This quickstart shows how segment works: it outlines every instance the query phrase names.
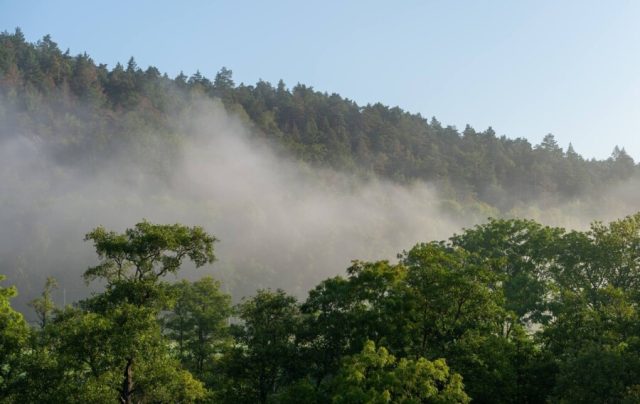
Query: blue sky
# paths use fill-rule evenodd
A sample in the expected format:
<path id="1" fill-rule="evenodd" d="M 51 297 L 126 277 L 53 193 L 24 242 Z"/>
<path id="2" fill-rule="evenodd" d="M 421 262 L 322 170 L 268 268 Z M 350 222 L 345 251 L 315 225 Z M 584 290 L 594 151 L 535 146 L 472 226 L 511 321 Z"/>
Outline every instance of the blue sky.
<path id="1" fill-rule="evenodd" d="M 32 42 L 49 33 L 62 49 L 69 48 L 73 54 L 86 51 L 95 61 L 112 66 L 134 55 L 139 66 L 153 65 L 173 76 L 182 71 L 189 75 L 198 70 L 211 78 L 223 65 L 233 70 L 236 82 L 255 83 L 259 78 L 275 83 L 282 78 L 290 87 L 299 82 L 330 93 L 336 92 L 361 104 L 380 102 L 425 115 L 462 129 L 467 123 L 480 130 L 492 125 L 498 134 L 529 139 L 535 145 L 546 133 L 553 133 L 563 148 L 572 142 L 576 151 L 587 157 L 607 158 L 616 144 L 624 147 L 636 160 L 640 159 L 640 1 L 405 1 L 401 2 L 355 1 L 184 1 L 18 1 L 0 0 L 0 30 L 12 31 L 18 25 Z"/>

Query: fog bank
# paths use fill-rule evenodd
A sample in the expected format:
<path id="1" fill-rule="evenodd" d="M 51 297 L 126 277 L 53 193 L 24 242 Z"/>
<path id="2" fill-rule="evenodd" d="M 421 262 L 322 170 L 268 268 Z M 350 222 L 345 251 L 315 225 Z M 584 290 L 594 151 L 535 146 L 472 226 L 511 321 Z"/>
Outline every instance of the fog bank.
<path id="1" fill-rule="evenodd" d="M 125 138 L 118 147 L 107 148 L 97 157 L 86 158 L 77 151 L 60 155 L 60 144 L 71 138 L 64 133 L 49 133 L 50 139 L 31 133 L 19 133 L 9 125 L 11 120 L 0 122 L 0 273 L 8 276 L 7 284 L 17 284 L 20 294 L 15 306 L 30 315 L 25 303 L 39 294 L 47 276 L 57 277 L 60 287 L 54 296 L 58 304 L 68 303 L 88 295 L 95 286 L 87 287 L 80 277 L 87 267 L 96 263 L 97 258 L 90 244 L 83 242 L 84 235 L 99 224 L 119 232 L 144 219 L 157 223 L 179 223 L 202 226 L 220 240 L 216 245 L 217 262 L 212 266 L 196 270 L 188 266 L 181 275 L 192 279 L 209 274 L 223 281 L 224 288 L 237 299 L 252 294 L 259 288 L 282 288 L 301 297 L 322 279 L 344 272 L 352 260 L 395 259 L 396 254 L 418 242 L 445 239 L 461 229 L 486 220 L 484 213 L 465 213 L 456 202 L 444 201 L 436 187 L 421 182 L 405 185 L 373 178 L 368 179 L 315 167 L 275 152 L 264 140 L 215 101 L 203 100 L 194 103 L 171 123 L 172 134 L 145 133 L 128 143 Z M 634 180 L 613 187 L 607 192 L 570 201 L 531 201 L 503 214 L 508 217 L 527 217 L 549 225 L 583 229 L 594 220 L 612 220 L 638 211 L 640 183 Z"/>
<path id="2" fill-rule="evenodd" d="M 451 217 L 439 209 L 440 200 L 436 190 L 423 182 L 405 186 L 374 179 L 367 180 L 325 169 L 318 169 L 277 154 L 214 101 L 202 101 L 174 121 L 180 143 L 175 146 L 177 154 L 159 174 L 149 169 L 148 160 L 159 156 L 123 151 L 108 156 L 96 166 L 75 165 L 69 160 L 61 162 L 54 158 L 46 143 L 33 134 L 6 135 L 0 142 L 0 272 L 9 275 L 6 284 L 16 284 L 21 294 L 18 307 L 38 294 L 47 276 L 55 276 L 61 285 L 55 297 L 59 304 L 66 297 L 68 303 L 89 293 L 81 278 L 83 271 L 97 260 L 90 244 L 82 241 L 84 234 L 99 224 L 121 232 L 144 218 L 155 223 L 179 223 L 202 226 L 221 240 L 216 245 L 217 262 L 211 267 L 198 270 L 187 269 L 185 275 L 192 278 L 208 274 L 219 278 L 236 299 L 263 287 L 282 288 L 300 296 L 322 279 L 343 272 L 352 259 L 393 259 L 397 253 L 420 241 L 445 238 L 472 222 L 469 218 Z"/>

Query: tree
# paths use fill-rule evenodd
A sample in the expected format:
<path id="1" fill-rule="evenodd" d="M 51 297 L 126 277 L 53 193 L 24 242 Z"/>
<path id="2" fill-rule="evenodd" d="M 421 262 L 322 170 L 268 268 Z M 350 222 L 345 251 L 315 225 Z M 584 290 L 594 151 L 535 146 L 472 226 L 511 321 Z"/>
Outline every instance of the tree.
<path id="1" fill-rule="evenodd" d="M 189 258 L 198 267 L 214 261 L 213 246 L 215 238 L 209 235 L 200 227 L 188 227 L 181 225 L 157 225 L 144 221 L 120 234 L 99 227 L 87 234 L 85 239 L 92 241 L 101 260 L 99 265 L 89 268 L 85 273 L 85 280 L 101 279 L 106 283 L 106 291 L 80 303 L 81 309 L 70 308 L 61 313 L 52 325 L 52 331 L 56 337 L 56 347 L 62 357 L 77 369 L 68 376 L 83 375 L 87 388 L 83 393 L 88 398 L 113 394 L 123 403 L 129 404 L 139 400 L 162 401 L 191 401 L 204 396 L 203 386 L 171 359 L 167 344 L 158 323 L 159 311 L 171 305 L 171 296 L 161 278 L 167 274 L 177 272 L 185 258 Z"/>
<path id="2" fill-rule="evenodd" d="M 544 322 L 549 318 L 545 298 L 549 292 L 550 268 L 556 256 L 563 230 L 544 226 L 531 220 L 515 219 L 490 219 L 487 223 L 477 226 L 451 238 L 452 243 L 484 259 L 500 281 L 500 287 L 505 297 L 504 308 L 516 314 L 517 320 L 523 324 L 530 322 Z"/>
<path id="3" fill-rule="evenodd" d="M 386 261 L 372 262 L 354 261 L 347 270 L 348 279 L 338 276 L 324 281 L 309 292 L 309 296 L 300 309 L 305 315 L 298 337 L 301 341 L 307 369 L 317 385 L 323 384 L 324 379 L 335 374 L 343 356 L 355 354 L 361 350 L 367 340 L 386 345 L 394 352 L 403 352 L 408 337 L 404 328 L 406 321 L 401 285 L 407 273 L 402 265 L 392 265 Z"/>
<path id="4" fill-rule="evenodd" d="M 446 358 L 449 366 L 465 378 L 465 390 L 476 402 L 522 402 L 537 394 L 535 387 L 530 389 L 527 378 L 538 361 L 533 343 L 512 311 L 506 310 L 502 284 L 509 278 L 493 268 L 495 255 L 469 251 L 455 245 L 433 242 L 419 244 L 401 255 L 401 263 L 406 269 L 406 277 L 403 283 L 402 311 L 394 310 L 396 316 L 404 318 L 405 326 L 396 328 L 405 336 L 403 351 L 413 357 Z M 498 245 L 495 252 L 501 251 Z"/>
<path id="5" fill-rule="evenodd" d="M 225 402 L 252 402 L 267 403 L 271 396 L 296 380 L 298 363 L 295 335 L 300 323 L 299 309 L 295 298 L 280 290 L 274 291 L 260 290 L 256 295 L 237 306 L 236 311 L 243 323 L 235 327 L 233 331 L 237 344 L 225 354 L 221 366 L 227 379 L 218 391 L 218 399 Z"/>
<path id="6" fill-rule="evenodd" d="M 233 109 L 244 108 L 248 105 L 233 105 L 235 83 L 232 79 L 232 71 L 223 66 L 220 71 L 216 75 L 214 80 L 211 94 L 216 97 L 220 98 L 227 107 Z"/>
<path id="7" fill-rule="evenodd" d="M 412 324 L 408 328 L 414 342 L 411 347 L 413 354 L 426 357 L 445 356 L 454 345 L 464 339 L 465 335 L 477 333 L 488 334 L 499 331 L 498 325 L 508 317 L 501 307 L 502 295 L 495 285 L 498 279 L 490 270 L 487 264 L 460 248 L 448 247 L 440 243 L 433 242 L 419 244 L 402 255 L 402 263 L 407 267 L 406 290 L 406 301 L 410 303 Z"/>
<path id="8" fill-rule="evenodd" d="M 98 311 L 69 308 L 60 313 L 47 329 L 57 364 L 51 371 L 54 377 L 59 374 L 65 375 L 59 384 L 64 388 L 55 387 L 55 395 L 49 393 L 44 396 L 57 401 L 65 401 L 72 397 L 79 402 L 110 402 L 117 401 L 123 403 L 146 402 L 193 402 L 205 396 L 205 390 L 201 382 L 197 380 L 187 371 L 182 369 L 179 362 L 172 357 L 166 338 L 162 333 L 157 320 L 157 309 L 146 307 L 140 307 L 127 302 L 106 310 Z"/>
<path id="9" fill-rule="evenodd" d="M 190 228 L 179 224 L 169 225 L 156 225 L 143 221 L 121 234 L 98 227 L 85 236 L 85 241 L 93 241 L 97 253 L 102 262 L 98 265 L 90 268 L 84 273 L 85 280 L 104 279 L 107 283 L 107 288 L 114 286 L 121 282 L 142 283 L 155 283 L 166 274 L 173 274 L 178 271 L 184 259 L 188 258 L 198 267 L 214 262 L 213 244 L 218 240 L 214 237 L 209 235 L 200 227 L 196 226 Z"/>
<path id="10" fill-rule="evenodd" d="M 232 78 L 232 74 L 233 74 L 232 70 L 225 68 L 227 67 L 222 67 L 215 77 L 213 85 L 216 90 L 222 92 L 235 88 L 235 84 Z"/>
<path id="11" fill-rule="evenodd" d="M 205 374 L 212 371 L 212 362 L 216 353 L 220 353 L 229 340 L 228 319 L 231 314 L 230 296 L 220 291 L 220 283 L 209 277 L 205 277 L 195 282 L 191 283 L 186 280 L 172 286 L 177 295 L 177 300 L 171 311 L 164 319 L 164 324 L 169 336 L 178 344 L 178 356 L 187 369 L 191 371 L 201 379 L 204 379 Z"/>
<path id="12" fill-rule="evenodd" d="M 23 316 L 12 308 L 9 300 L 17 295 L 15 287 L 4 287 L 0 286 L 0 397 L 11 397 L 14 392 L 14 385 L 21 377 L 20 372 L 23 354 L 29 334 L 29 330 Z M 0 282 L 4 280 L 6 276 L 0 275 Z"/>
<path id="13" fill-rule="evenodd" d="M 34 299 L 29 303 L 36 313 L 38 318 L 40 327 L 44 329 L 45 328 L 52 313 L 55 308 L 55 304 L 51 297 L 51 292 L 58 287 L 57 281 L 52 277 L 48 277 L 45 284 L 41 297 Z"/>
<path id="14" fill-rule="evenodd" d="M 611 156 L 608 160 L 610 167 L 611 174 L 614 179 L 627 179 L 632 176 L 635 170 L 635 163 L 632 157 L 628 154 L 624 148 L 620 148 L 616 145 Z"/>
<path id="15" fill-rule="evenodd" d="M 640 372 L 640 360 L 638 295 L 640 279 L 640 216 L 636 214 L 608 224 L 595 222 L 587 232 L 571 231 L 562 237 L 552 273 L 554 282 L 549 307 L 554 319 L 539 333 L 545 348 L 556 360 L 558 367 L 553 399 L 560 401 L 599 403 L 633 401 L 629 394 L 634 394 Z"/>
<path id="16" fill-rule="evenodd" d="M 544 151 L 550 153 L 557 154 L 562 153 L 562 149 L 558 144 L 553 134 L 549 133 L 549 134 L 545 135 L 541 143 L 536 148 Z"/>
<path id="17" fill-rule="evenodd" d="M 332 402 L 337 403 L 413 403 L 467 403 L 471 400 L 464 392 L 462 378 L 459 374 L 451 372 L 443 359 L 431 361 L 421 357 L 415 360 L 405 359 L 398 360 L 382 347 L 377 349 L 372 341 L 367 341 L 361 352 L 345 359 L 343 365 L 331 386 L 332 396 Z"/>

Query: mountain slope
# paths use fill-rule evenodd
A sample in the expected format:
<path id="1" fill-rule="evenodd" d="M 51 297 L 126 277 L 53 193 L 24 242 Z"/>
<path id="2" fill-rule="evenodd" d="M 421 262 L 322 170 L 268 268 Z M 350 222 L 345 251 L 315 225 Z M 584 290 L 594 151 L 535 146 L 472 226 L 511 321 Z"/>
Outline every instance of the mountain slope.
<path id="1" fill-rule="evenodd" d="M 322 93 L 300 83 L 289 90 L 281 80 L 275 87 L 263 80 L 254 85 L 234 84 L 230 70 L 223 67 L 211 81 L 198 72 L 189 77 L 182 74 L 172 79 L 152 67 L 142 71 L 131 57 L 126 67 L 119 64 L 110 70 L 103 64 L 97 64 L 86 54 L 74 56 L 61 51 L 48 35 L 34 44 L 27 42 L 18 28 L 13 34 L 0 33 L 0 120 L 0 136 L 7 137 L 15 133 L 26 133 L 52 145 L 50 150 L 65 161 L 96 163 L 113 151 L 125 148 L 158 155 L 156 169 L 160 170 L 181 137 L 171 125 L 172 117 L 191 107 L 194 100 L 201 98 L 219 98 L 225 106 L 280 149 L 312 164 L 368 175 L 376 175 L 402 182 L 420 180 L 436 183 L 449 197 L 462 201 L 481 201 L 504 211 L 533 199 L 558 201 L 600 193 L 609 187 L 637 175 L 638 170 L 632 158 L 616 146 L 610 158 L 603 161 L 585 160 L 572 149 L 562 150 L 549 134 L 540 145 L 533 146 L 524 138 L 498 137 L 492 129 L 477 131 L 468 126 L 462 131 L 402 110 L 378 104 L 361 106 L 341 95 Z"/>

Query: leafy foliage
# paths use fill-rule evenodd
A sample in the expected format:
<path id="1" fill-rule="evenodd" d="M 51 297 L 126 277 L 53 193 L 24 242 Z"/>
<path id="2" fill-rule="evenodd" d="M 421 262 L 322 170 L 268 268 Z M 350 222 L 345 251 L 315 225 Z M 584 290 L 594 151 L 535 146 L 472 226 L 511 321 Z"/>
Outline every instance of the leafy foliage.
<path id="1" fill-rule="evenodd" d="M 163 325 L 168 336 L 177 343 L 176 349 L 178 357 L 186 368 L 203 380 L 211 380 L 215 371 L 211 366 L 214 359 L 228 344 L 230 337 L 228 327 L 228 319 L 232 314 L 230 297 L 220 291 L 220 283 L 209 277 L 206 277 L 192 283 L 185 281 L 180 282 L 172 286 L 177 294 L 177 299 L 171 310 L 163 319 Z"/>
<path id="2" fill-rule="evenodd" d="M 16 293 L 12 288 L 0 288 L 0 364 L 2 392 L 6 402 L 113 402 L 232 402 L 236 403 L 419 402 L 539 403 L 546 402 L 575 402 L 580 403 L 637 402 L 640 371 L 640 324 L 637 268 L 640 261 L 640 213 L 605 225 L 596 221 L 588 231 L 566 231 L 523 220 L 492 220 L 440 242 L 420 243 L 399 255 L 398 263 L 354 261 L 344 277 L 338 276 L 321 282 L 302 303 L 282 291 L 262 290 L 231 309 L 230 298 L 212 278 L 167 284 L 162 281 L 163 274 L 177 271 L 183 258 L 193 257 L 197 265 L 212 261 L 214 239 L 199 228 L 141 223 L 121 234 L 99 228 L 88 234 L 103 262 L 87 271 L 105 282 L 105 291 L 70 307 L 55 309 L 49 294 L 55 282 L 51 279 L 32 307 L 42 314 L 40 327 L 29 329 L 20 315 L 11 309 L 8 299 Z"/>
<path id="3" fill-rule="evenodd" d="M 122 234 L 106 231 L 103 227 L 99 227 L 86 235 L 85 240 L 93 241 L 96 251 L 102 262 L 97 266 L 88 269 L 84 274 L 85 280 L 104 279 L 110 284 L 121 282 L 154 282 L 165 275 L 174 273 L 179 269 L 183 259 L 188 257 L 198 267 L 214 261 L 213 244 L 217 239 L 206 234 L 201 227 L 188 228 L 177 224 L 173 225 L 154 225 L 144 221 Z"/>
<path id="4" fill-rule="evenodd" d="M 0 286 L 0 396 L 7 396 L 11 397 L 14 385 L 20 377 L 21 365 L 23 354 L 22 350 L 28 338 L 28 327 L 22 315 L 11 308 L 9 299 L 15 296 L 17 292 L 14 287 L 4 287 Z M 0 282 L 6 278 L 0 274 Z"/>
<path id="5" fill-rule="evenodd" d="M 294 371 L 298 363 L 295 334 L 300 318 L 295 298 L 287 295 L 282 291 L 259 291 L 256 296 L 241 303 L 237 308 L 237 314 L 244 323 L 234 328 L 236 345 L 229 350 L 227 355 L 223 360 L 222 368 L 226 376 L 225 385 L 221 390 L 218 399 L 223 402 L 252 402 L 267 403 L 274 394 L 295 379 Z"/>
<path id="6" fill-rule="evenodd" d="M 451 373 L 444 360 L 439 359 L 432 362 L 422 358 L 414 360 L 404 358 L 399 361 L 384 348 L 376 348 L 372 341 L 367 341 L 361 353 L 345 359 L 343 365 L 334 381 L 332 402 L 337 403 L 433 403 L 467 403 L 471 400 L 463 391 L 462 379 L 459 374 Z"/>

